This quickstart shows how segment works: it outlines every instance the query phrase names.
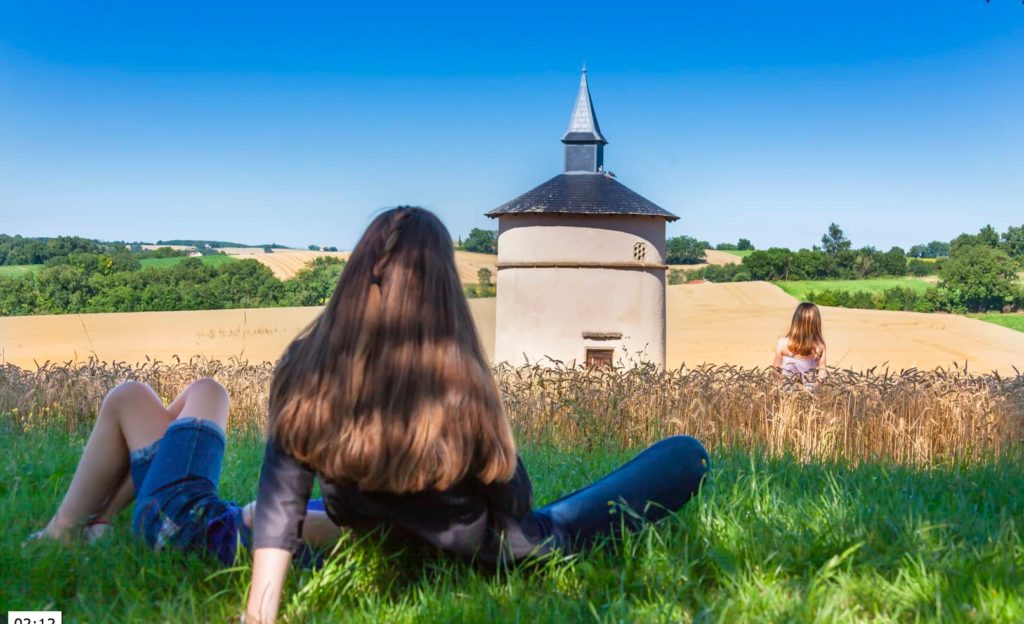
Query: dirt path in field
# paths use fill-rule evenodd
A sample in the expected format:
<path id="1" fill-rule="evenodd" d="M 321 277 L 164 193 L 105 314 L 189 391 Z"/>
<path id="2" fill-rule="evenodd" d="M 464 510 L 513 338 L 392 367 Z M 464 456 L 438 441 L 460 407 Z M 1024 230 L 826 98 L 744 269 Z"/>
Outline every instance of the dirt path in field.
<path id="1" fill-rule="evenodd" d="M 0 318 L 0 360 L 32 368 L 33 362 L 83 360 L 94 354 L 103 360 L 145 361 L 146 356 L 166 361 L 176 355 L 186 359 L 194 355 L 222 359 L 240 357 L 255 361 L 275 360 L 291 339 L 317 315 L 319 308 L 274 308 L 266 309 L 14 317 Z M 971 371 L 1012 373 L 1014 363 L 1024 371 L 1024 333 L 961 316 L 823 308 L 825 337 L 828 342 L 830 363 L 845 368 L 932 368 L 967 363 Z M 669 287 L 667 295 L 668 333 L 668 366 L 727 363 L 749 367 L 770 365 L 775 340 L 786 331 L 796 300 L 769 283 L 707 284 Z M 474 299 L 469 302 L 488 355 L 493 354 L 495 299 Z"/>

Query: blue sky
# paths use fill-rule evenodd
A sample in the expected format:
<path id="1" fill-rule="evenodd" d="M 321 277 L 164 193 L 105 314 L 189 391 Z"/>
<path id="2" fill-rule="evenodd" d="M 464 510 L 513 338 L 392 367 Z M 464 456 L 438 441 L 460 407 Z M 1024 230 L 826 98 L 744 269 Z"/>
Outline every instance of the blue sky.
<path id="1" fill-rule="evenodd" d="M 439 213 L 454 234 L 495 224 L 481 214 L 560 172 L 564 132 L 585 60 L 600 125 L 609 142 L 605 164 L 628 186 L 682 217 L 667 230 L 719 242 L 746 236 L 759 245 L 811 246 L 833 220 L 856 242 L 885 248 L 950 237 L 991 223 L 1000 229 L 1024 222 L 1024 5 L 1016 0 L 813 2 L 536 3 L 222 3 L 0 2 L 0 232 L 39 236 L 74 234 L 105 239 L 207 238 L 301 246 L 316 242 L 349 249 L 376 210 L 398 204 L 420 204 Z"/>

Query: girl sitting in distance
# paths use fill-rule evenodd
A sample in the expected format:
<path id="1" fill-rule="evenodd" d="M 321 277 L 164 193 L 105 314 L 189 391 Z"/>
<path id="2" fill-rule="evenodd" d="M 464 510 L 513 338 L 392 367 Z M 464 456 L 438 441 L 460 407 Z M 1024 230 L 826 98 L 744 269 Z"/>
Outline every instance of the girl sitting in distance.
<path id="1" fill-rule="evenodd" d="M 826 345 L 823 338 L 820 311 L 814 303 L 803 302 L 798 305 L 793 315 L 788 333 L 777 341 L 773 363 L 773 367 L 787 378 L 795 378 L 811 383 L 818 377 L 823 378 L 827 375 L 827 362 Z"/>

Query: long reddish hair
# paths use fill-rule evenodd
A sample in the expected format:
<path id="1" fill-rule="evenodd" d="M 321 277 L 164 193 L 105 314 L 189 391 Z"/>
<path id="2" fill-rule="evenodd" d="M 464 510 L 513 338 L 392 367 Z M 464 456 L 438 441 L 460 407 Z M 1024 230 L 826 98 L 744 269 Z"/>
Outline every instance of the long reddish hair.
<path id="1" fill-rule="evenodd" d="M 810 356 L 817 357 L 826 348 L 822 333 L 820 311 L 814 303 L 802 302 L 797 307 L 792 318 L 790 329 L 786 336 L 788 340 L 787 347 L 791 354 L 805 357 Z"/>
<path id="2" fill-rule="evenodd" d="M 450 234 L 436 216 L 422 208 L 400 207 L 381 213 L 369 226 L 352 253 L 329 302 L 318 318 L 290 345 L 275 372 L 271 386 L 269 434 L 297 459 L 333 481 L 351 481 L 368 490 L 404 493 L 447 488 L 470 474 L 484 483 L 511 479 L 517 463 L 512 432 L 503 412 L 496 384 L 480 342 L 457 274 Z"/>

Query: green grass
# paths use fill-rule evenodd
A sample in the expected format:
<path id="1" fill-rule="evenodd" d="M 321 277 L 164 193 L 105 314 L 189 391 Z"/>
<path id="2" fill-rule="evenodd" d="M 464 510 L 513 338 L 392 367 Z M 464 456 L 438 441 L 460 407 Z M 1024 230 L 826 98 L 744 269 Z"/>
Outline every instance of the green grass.
<path id="1" fill-rule="evenodd" d="M 153 267 L 164 268 L 176 265 L 187 259 L 184 257 L 169 257 L 167 258 L 148 258 L 139 261 L 143 269 Z M 202 263 L 209 266 L 220 266 L 224 264 L 237 261 L 237 259 L 233 257 L 225 255 L 209 255 L 199 257 Z"/>
<path id="2" fill-rule="evenodd" d="M 44 265 L 38 264 L 33 265 L 0 265 L 0 277 L 16 277 L 41 269 Z"/>
<path id="3" fill-rule="evenodd" d="M 827 290 L 856 292 L 854 291 L 880 292 L 892 288 L 909 288 L 919 293 L 925 292 L 932 284 L 924 279 L 911 277 L 901 278 L 874 278 L 858 280 L 809 280 L 775 281 L 773 283 L 795 298 L 803 300 L 809 291 L 820 292 Z"/>
<path id="4" fill-rule="evenodd" d="M 754 250 L 718 250 L 742 258 L 748 256 L 754 252 Z"/>
<path id="5" fill-rule="evenodd" d="M 526 622 L 955 621 L 1016 622 L 1024 620 L 1024 493 L 1020 477 L 1020 458 L 994 459 L 981 465 L 914 469 L 888 464 L 803 464 L 792 458 L 770 459 L 737 451 L 713 452 L 712 478 L 700 496 L 675 516 L 615 544 L 605 544 L 577 557 L 492 573 L 425 552 L 390 553 L 374 538 L 344 541 L 329 566 L 317 574 L 292 570 L 284 603 L 294 622 Z M 69 481 L 85 438 L 82 431 L 68 435 L 57 427 L 17 435 L 0 421 L 0 522 L 4 528 L 0 543 L 0 604 L 5 609 L 61 609 L 67 621 L 156 622 L 225 622 L 239 613 L 250 571 L 246 561 L 227 571 L 208 561 L 171 552 L 151 553 L 128 533 L 128 513 L 119 518 L 115 534 L 102 548 L 34 543 L 22 548 L 21 541 L 47 521 Z M 544 445 L 521 449 L 534 481 L 536 500 L 543 502 L 594 480 L 630 455 L 621 451 L 563 452 Z M 225 496 L 245 501 L 255 494 L 262 442 L 253 434 L 236 436 L 228 448 L 220 489 Z"/>
<path id="6" fill-rule="evenodd" d="M 41 269 L 43 265 L 18 265 L 0 266 L 0 277 L 11 277 L 23 275 L 29 272 Z M 183 261 L 186 257 L 170 257 L 168 258 L 150 258 L 139 260 L 142 268 L 156 267 L 161 268 L 173 266 Z M 220 266 L 227 263 L 238 261 L 233 257 L 225 255 L 212 255 L 199 257 L 204 264 L 212 266 Z"/>
<path id="7" fill-rule="evenodd" d="M 980 313 L 982 314 L 971 314 L 967 316 L 988 322 L 993 323 L 1019 331 L 1024 332 L 1024 314 Z"/>

